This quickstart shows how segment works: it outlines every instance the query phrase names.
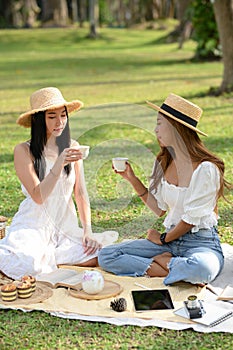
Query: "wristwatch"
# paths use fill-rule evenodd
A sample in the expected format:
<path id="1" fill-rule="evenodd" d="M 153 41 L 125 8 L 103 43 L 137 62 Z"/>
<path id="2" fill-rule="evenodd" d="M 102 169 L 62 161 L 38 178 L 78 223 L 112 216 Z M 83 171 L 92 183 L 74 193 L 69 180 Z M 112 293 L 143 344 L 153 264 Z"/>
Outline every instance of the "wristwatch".
<path id="1" fill-rule="evenodd" d="M 165 238 L 166 239 L 167 232 L 165 232 L 160 235 L 160 240 L 163 246 L 164 245 L 166 244 Z"/>

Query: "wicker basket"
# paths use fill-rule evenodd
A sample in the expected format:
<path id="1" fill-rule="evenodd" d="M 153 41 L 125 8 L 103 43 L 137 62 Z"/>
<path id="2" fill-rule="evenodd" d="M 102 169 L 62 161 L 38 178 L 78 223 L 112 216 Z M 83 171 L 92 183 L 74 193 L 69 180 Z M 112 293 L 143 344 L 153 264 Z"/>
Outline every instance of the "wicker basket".
<path id="1" fill-rule="evenodd" d="M 5 233 L 6 225 L 7 218 L 3 216 L 0 216 L 0 239 L 4 238 L 5 237 Z"/>

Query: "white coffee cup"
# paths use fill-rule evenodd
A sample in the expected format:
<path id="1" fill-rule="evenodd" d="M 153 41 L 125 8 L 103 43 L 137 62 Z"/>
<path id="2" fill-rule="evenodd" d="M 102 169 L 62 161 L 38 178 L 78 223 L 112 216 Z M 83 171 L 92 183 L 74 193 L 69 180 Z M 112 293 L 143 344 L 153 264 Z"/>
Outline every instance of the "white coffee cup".
<path id="1" fill-rule="evenodd" d="M 124 172 L 126 168 L 126 163 L 128 160 L 128 158 L 120 157 L 115 157 L 117 158 L 113 158 L 112 161 L 114 169 L 119 172 Z"/>
<path id="2" fill-rule="evenodd" d="M 82 159 L 86 159 L 88 157 L 89 153 L 90 146 L 84 145 L 80 145 L 75 147 L 79 150 L 80 150 L 80 151 L 82 154 Z"/>

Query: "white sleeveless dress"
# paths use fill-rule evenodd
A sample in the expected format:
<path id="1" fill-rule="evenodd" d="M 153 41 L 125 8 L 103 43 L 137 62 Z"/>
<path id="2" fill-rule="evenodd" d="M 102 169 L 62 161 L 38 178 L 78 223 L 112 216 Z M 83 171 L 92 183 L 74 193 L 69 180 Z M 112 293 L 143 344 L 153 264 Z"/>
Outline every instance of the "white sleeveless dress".
<path id="1" fill-rule="evenodd" d="M 13 218 L 11 225 L 7 230 L 6 237 L 0 240 L 0 270 L 11 278 L 18 279 L 27 274 L 37 276 L 42 273 L 48 273 L 56 269 L 58 264 L 75 264 L 84 262 L 98 255 L 98 252 L 87 256 L 84 252 L 82 244 L 83 229 L 79 227 L 76 209 L 72 197 L 75 180 L 75 175 L 74 164 L 68 177 L 63 170 L 53 190 L 47 199 L 40 205 L 34 202 L 24 187 L 22 185 L 22 191 L 26 197 L 20 205 L 18 211 Z M 112 243 L 118 239 L 118 233 L 114 231 L 104 231 L 106 232 L 93 234 L 92 237 L 96 239 L 104 246 Z M 46 159 L 46 173 L 47 175 L 54 164 L 50 159 Z"/>

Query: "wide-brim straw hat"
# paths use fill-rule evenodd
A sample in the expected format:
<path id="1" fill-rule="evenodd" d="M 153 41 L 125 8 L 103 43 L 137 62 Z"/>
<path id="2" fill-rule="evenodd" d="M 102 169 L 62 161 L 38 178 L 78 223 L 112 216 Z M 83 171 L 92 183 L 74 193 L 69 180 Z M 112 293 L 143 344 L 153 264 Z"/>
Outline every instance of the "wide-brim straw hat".
<path id="1" fill-rule="evenodd" d="M 31 95 L 30 100 L 31 109 L 28 111 L 20 115 L 16 122 L 20 125 L 27 128 L 31 126 L 31 119 L 32 115 L 38 112 L 60 108 L 66 106 L 68 113 L 70 113 L 81 108 L 84 103 L 79 100 L 74 100 L 69 102 L 65 100 L 60 90 L 54 87 L 47 87 L 36 91 Z"/>
<path id="2" fill-rule="evenodd" d="M 196 127 L 199 121 L 203 111 L 200 107 L 185 99 L 177 95 L 170 93 L 164 102 L 160 107 L 148 101 L 146 103 L 158 111 L 173 119 L 191 129 L 204 136 L 209 136 L 200 130 Z"/>

